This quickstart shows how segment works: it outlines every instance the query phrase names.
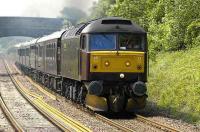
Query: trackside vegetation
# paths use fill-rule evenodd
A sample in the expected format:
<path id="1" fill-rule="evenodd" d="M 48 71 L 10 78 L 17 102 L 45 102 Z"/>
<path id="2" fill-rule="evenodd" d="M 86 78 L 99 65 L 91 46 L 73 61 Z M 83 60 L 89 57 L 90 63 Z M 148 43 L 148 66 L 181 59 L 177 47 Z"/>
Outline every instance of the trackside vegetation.
<path id="1" fill-rule="evenodd" d="M 166 52 L 160 53 L 156 55 L 156 60 L 150 62 L 150 71 L 148 83 L 149 100 L 157 103 L 160 107 L 164 108 L 169 109 L 172 115 L 176 117 L 180 117 L 186 121 L 195 123 L 200 124 L 200 45 L 199 47 L 184 51 Z"/>

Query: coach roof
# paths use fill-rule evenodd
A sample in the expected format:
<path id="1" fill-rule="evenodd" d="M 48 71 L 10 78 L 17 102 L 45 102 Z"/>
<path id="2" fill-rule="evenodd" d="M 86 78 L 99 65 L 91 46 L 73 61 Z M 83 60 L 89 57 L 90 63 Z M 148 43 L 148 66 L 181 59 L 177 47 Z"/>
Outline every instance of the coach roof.
<path id="1" fill-rule="evenodd" d="M 37 42 L 42 42 L 50 40 L 55 39 L 61 38 L 62 34 L 66 31 L 64 30 L 60 30 L 62 31 L 58 31 L 46 36 L 44 36 L 40 38 L 39 38 Z"/>

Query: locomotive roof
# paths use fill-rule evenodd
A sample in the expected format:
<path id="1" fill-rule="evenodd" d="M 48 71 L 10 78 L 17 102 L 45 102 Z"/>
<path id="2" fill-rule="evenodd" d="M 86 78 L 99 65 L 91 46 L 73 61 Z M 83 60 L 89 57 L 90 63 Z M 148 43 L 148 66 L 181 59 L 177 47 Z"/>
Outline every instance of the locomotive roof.
<path id="1" fill-rule="evenodd" d="M 146 33 L 144 29 L 143 29 L 139 26 L 133 22 L 129 20 L 117 17 L 109 17 L 105 18 L 102 18 L 98 19 L 88 22 L 88 25 L 83 29 L 81 33 L 94 33 L 111 32 L 122 32 L 139 33 Z"/>
<path id="2" fill-rule="evenodd" d="M 46 36 L 44 36 L 40 38 L 39 38 L 37 42 L 41 42 L 49 40 L 56 39 L 60 38 L 65 31 L 66 30 L 60 30 L 62 31 L 58 31 Z"/>
<path id="3" fill-rule="evenodd" d="M 85 23 L 82 23 L 74 27 L 70 27 L 64 34 L 62 38 L 63 39 L 73 36 L 79 35 L 81 33 L 96 33 L 117 32 L 121 32 L 138 33 L 146 33 L 144 29 L 143 29 L 139 26 L 133 22 L 129 20 L 117 17 L 105 17 L 107 18 L 102 18 L 93 20 Z"/>

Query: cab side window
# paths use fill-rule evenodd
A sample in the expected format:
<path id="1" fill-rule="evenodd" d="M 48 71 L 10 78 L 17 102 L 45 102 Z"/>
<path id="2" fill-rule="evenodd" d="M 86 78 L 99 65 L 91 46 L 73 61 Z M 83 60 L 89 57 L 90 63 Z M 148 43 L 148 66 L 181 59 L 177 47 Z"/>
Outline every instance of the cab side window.
<path id="1" fill-rule="evenodd" d="M 87 44 L 86 36 L 84 34 L 81 38 L 81 49 L 84 50 L 86 49 L 86 42 Z"/>

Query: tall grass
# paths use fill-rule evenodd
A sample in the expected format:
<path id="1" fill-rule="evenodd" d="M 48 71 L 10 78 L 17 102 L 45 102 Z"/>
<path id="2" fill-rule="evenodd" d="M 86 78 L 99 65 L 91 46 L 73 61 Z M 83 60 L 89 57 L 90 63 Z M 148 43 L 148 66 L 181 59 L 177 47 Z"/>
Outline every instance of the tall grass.
<path id="1" fill-rule="evenodd" d="M 164 107 L 169 109 L 172 111 L 172 115 L 179 117 L 190 122 L 200 124 L 200 47 L 186 51 L 182 51 L 167 53 L 162 53 L 158 54 L 155 61 L 150 61 L 150 73 L 148 83 L 148 89 L 149 99 L 157 103 L 160 107 Z"/>

